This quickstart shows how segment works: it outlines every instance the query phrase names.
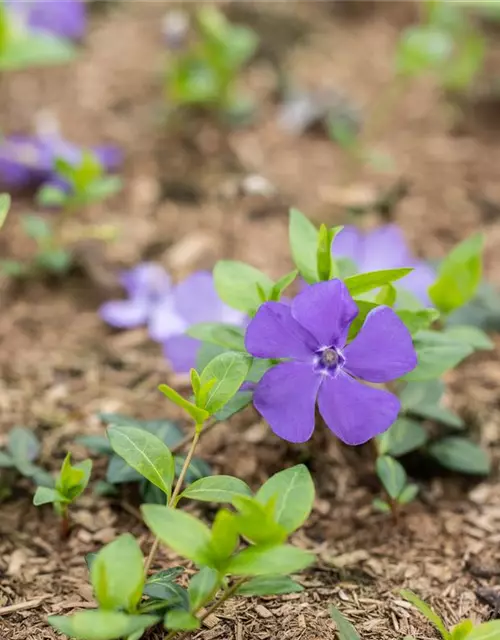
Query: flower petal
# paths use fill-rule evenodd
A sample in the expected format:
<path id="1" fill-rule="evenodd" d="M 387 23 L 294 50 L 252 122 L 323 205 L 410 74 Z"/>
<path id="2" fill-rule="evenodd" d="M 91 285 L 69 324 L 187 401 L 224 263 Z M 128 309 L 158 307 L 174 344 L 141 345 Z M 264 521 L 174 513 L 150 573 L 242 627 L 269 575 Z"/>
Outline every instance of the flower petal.
<path id="1" fill-rule="evenodd" d="M 179 313 L 175 305 L 175 301 L 173 295 L 167 295 L 157 303 L 151 306 L 148 326 L 150 338 L 158 342 L 162 342 L 174 336 L 179 336 L 184 334 L 189 325 Z"/>
<path id="2" fill-rule="evenodd" d="M 169 275 L 160 265 L 152 262 L 144 262 L 129 270 L 122 272 L 120 279 L 122 285 L 125 289 L 130 297 L 140 296 L 145 298 L 155 293 L 157 298 L 167 294 L 171 288 L 171 281 Z"/>
<path id="3" fill-rule="evenodd" d="M 286 304 L 275 302 L 266 302 L 260 306 L 256 314 L 247 327 L 245 338 L 245 345 L 248 352 L 255 357 L 266 358 L 295 358 L 301 360 L 312 360 L 314 352 L 318 346 L 313 337 L 293 318 L 290 307 Z"/>
<path id="4" fill-rule="evenodd" d="M 176 306 L 180 314 L 186 321 L 188 325 L 205 322 L 215 322 L 222 321 L 223 311 L 223 303 L 216 291 L 212 274 L 207 271 L 200 271 L 192 274 L 174 288 L 174 294 Z"/>
<path id="5" fill-rule="evenodd" d="M 347 288 L 341 280 L 335 279 L 310 285 L 299 294 L 293 301 L 291 307 L 293 317 L 300 325 L 316 338 L 319 346 L 344 346 L 349 326 L 358 313 L 358 309 Z"/>
<path id="6" fill-rule="evenodd" d="M 285 362 L 274 367 L 266 372 L 256 387 L 253 398 L 254 406 L 268 423 L 275 434 L 287 441 L 296 443 L 305 442 L 310 438 L 313 432 L 315 423 L 315 406 L 318 389 L 321 383 L 321 376 L 315 374 L 310 364 L 293 362 Z"/>
<path id="7" fill-rule="evenodd" d="M 163 352 L 175 373 L 186 373 L 196 366 L 196 359 L 198 351 L 201 345 L 200 341 L 185 335 L 177 335 L 166 340 L 163 344 Z"/>
<path id="8" fill-rule="evenodd" d="M 346 359 L 345 367 L 349 372 L 362 379 L 371 382 L 385 382 L 398 378 L 414 369 L 417 364 L 417 357 L 409 331 L 393 310 L 384 306 L 379 306 L 368 314 L 364 324 L 355 340 L 344 348 L 344 355 Z"/>
<path id="9" fill-rule="evenodd" d="M 364 242 L 364 247 L 362 259 L 359 265 L 360 272 L 373 271 L 411 266 L 413 259 L 402 230 L 396 224 L 388 224 L 373 230 L 365 235 Z"/>
<path id="10" fill-rule="evenodd" d="M 400 287 L 406 289 L 417 297 L 421 303 L 427 307 L 433 306 L 428 293 L 429 287 L 435 282 L 437 275 L 434 269 L 423 261 L 418 261 L 413 263 L 414 270 L 395 284 Z"/>
<path id="11" fill-rule="evenodd" d="M 346 258 L 353 261 L 357 266 L 362 263 L 363 255 L 364 238 L 361 231 L 356 227 L 352 225 L 345 225 L 341 232 L 337 234 L 332 244 L 332 255 L 336 258 Z"/>
<path id="12" fill-rule="evenodd" d="M 393 424 L 397 417 L 400 409 L 400 401 L 396 396 L 384 390 L 373 388 L 353 379 L 344 373 L 340 373 L 336 378 L 326 377 L 319 391 L 318 398 L 318 404 L 319 410 L 328 427 L 340 440 L 349 445 L 360 445 L 386 430 Z"/>
<path id="13" fill-rule="evenodd" d="M 99 315 L 105 322 L 114 327 L 119 328 L 132 328 L 140 326 L 146 323 L 148 318 L 149 308 L 146 300 L 136 298 L 129 300 L 122 300 L 110 301 L 102 305 L 99 310 Z"/>
<path id="14" fill-rule="evenodd" d="M 83 37 L 86 29 L 86 8 L 85 3 L 81 0 L 46 0 L 42 3 L 37 0 L 24 0 L 24 2 L 19 2 L 19 0 L 8 0 L 6 3 L 10 10 L 16 10 L 25 14 L 28 25 L 34 29 L 48 32 L 58 36 L 70 39 L 79 39 Z"/>

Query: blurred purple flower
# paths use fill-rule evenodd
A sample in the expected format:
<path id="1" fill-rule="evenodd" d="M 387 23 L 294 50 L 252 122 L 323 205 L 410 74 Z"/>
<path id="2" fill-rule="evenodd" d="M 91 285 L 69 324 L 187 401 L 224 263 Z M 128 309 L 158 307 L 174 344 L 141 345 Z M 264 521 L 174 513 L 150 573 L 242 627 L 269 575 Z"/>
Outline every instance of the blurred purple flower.
<path id="1" fill-rule="evenodd" d="M 144 263 L 122 274 L 121 282 L 129 296 L 128 300 L 121 300 L 106 302 L 100 309 L 100 315 L 109 324 L 118 328 L 131 328 L 147 324 L 151 338 L 162 343 L 165 355 L 177 373 L 186 372 L 195 365 L 197 352 L 201 342 L 184 334 L 191 325 L 203 322 L 218 322 L 232 324 L 242 324 L 245 315 L 227 307 L 216 294 L 212 273 L 201 271 L 193 274 L 176 286 L 172 286 L 170 278 L 163 268 L 153 263 Z"/>
<path id="2" fill-rule="evenodd" d="M 288 441 L 298 443 L 307 441 L 313 433 L 315 422 L 315 406 L 317 401 L 320 413 L 331 431 L 344 442 L 351 445 L 359 445 L 388 429 L 396 419 L 400 408 L 400 399 L 387 391 L 363 384 L 360 380 L 372 383 L 383 383 L 398 378 L 413 369 L 418 362 L 409 332 L 392 309 L 381 305 L 369 313 L 359 334 L 352 342 L 346 345 L 350 325 L 359 312 L 343 281 L 336 279 L 309 286 L 296 297 L 290 306 L 275 302 L 266 302 L 259 309 L 247 328 L 245 343 L 249 353 L 257 358 L 287 359 L 266 372 L 256 387 L 253 400 L 255 407 L 278 436 Z"/>
<path id="3" fill-rule="evenodd" d="M 332 246 L 332 254 L 338 258 L 346 258 L 352 260 L 355 264 L 359 273 L 378 270 L 408 267 L 413 267 L 413 271 L 396 283 L 417 297 L 420 302 L 426 306 L 432 306 L 428 293 L 428 289 L 434 282 L 436 278 L 436 273 L 425 261 L 417 259 L 412 255 L 400 228 L 393 224 L 388 224 L 367 233 L 354 226 L 345 226 L 335 239 Z"/>
<path id="4" fill-rule="evenodd" d="M 83 151 L 80 147 L 65 140 L 58 134 L 52 133 L 43 135 L 33 136 L 15 134 L 0 139 L 0 184 L 7 188 L 18 189 L 30 187 L 35 188 L 44 183 L 58 181 L 53 168 L 55 158 L 61 158 L 72 164 L 78 163 L 82 156 Z M 122 161 L 122 153 L 115 145 L 104 145 L 90 148 L 108 172 L 117 169 Z"/>
<path id="5" fill-rule="evenodd" d="M 72 40 L 79 40 L 84 36 L 87 24 L 85 2 L 81 0 L 6 0 L 5 4 L 10 12 L 20 19 L 26 26 L 34 30 L 44 31 L 54 35 Z"/>

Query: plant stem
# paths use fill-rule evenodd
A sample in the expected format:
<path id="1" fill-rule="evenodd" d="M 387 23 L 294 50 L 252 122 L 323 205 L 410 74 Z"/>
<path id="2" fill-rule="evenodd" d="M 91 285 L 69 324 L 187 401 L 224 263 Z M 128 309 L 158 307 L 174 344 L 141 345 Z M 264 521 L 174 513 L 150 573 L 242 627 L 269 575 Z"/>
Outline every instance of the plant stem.
<path id="1" fill-rule="evenodd" d="M 175 508 L 177 503 L 177 499 L 182 487 L 186 474 L 191 462 L 202 432 L 201 430 L 196 429 L 194 436 L 192 438 L 191 445 L 176 483 L 175 487 L 168 503 L 168 507 Z M 147 579 L 150 568 L 159 546 L 160 542 L 159 538 L 157 536 L 154 541 L 149 554 L 145 562 L 144 571 L 145 579 Z"/>
<path id="2" fill-rule="evenodd" d="M 225 589 L 221 597 L 215 602 L 212 605 L 199 619 L 200 623 L 201 623 L 213 613 L 226 601 L 235 594 L 241 585 L 245 583 L 248 579 L 247 577 L 242 577 L 235 581 L 235 583 L 229 588 Z M 168 633 L 164 640 L 170 640 L 176 636 L 178 632 L 174 630 Z M 176 640 L 184 640 L 189 634 L 189 632 L 183 632 Z"/>
<path id="3" fill-rule="evenodd" d="M 171 453 L 173 454 L 177 453 L 183 449 L 187 444 L 191 442 L 192 438 L 192 435 L 187 435 L 176 445 L 171 448 Z M 202 433 L 205 434 L 211 430 L 218 423 L 215 419 L 207 423 L 203 428 Z"/>

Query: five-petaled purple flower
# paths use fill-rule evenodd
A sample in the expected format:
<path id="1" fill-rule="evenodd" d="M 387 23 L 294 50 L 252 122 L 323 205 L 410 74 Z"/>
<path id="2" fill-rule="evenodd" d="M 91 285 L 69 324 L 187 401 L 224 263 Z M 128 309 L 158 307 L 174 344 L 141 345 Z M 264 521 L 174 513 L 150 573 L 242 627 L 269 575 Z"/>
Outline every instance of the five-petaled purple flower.
<path id="1" fill-rule="evenodd" d="M 359 273 L 380 270 L 407 267 L 413 267 L 413 271 L 396 283 L 413 294 L 424 306 L 432 306 L 428 293 L 428 289 L 434 282 L 436 278 L 436 273 L 425 261 L 416 259 L 411 252 L 400 228 L 393 224 L 388 224 L 375 229 L 369 232 L 365 232 L 354 226 L 345 226 L 335 239 L 332 245 L 332 252 L 335 257 L 351 259 L 355 264 Z"/>
<path id="2" fill-rule="evenodd" d="M 56 158 L 61 158 L 72 164 L 76 164 L 81 160 L 83 151 L 80 147 L 63 139 L 56 131 L 35 136 L 17 134 L 4 137 L 0 141 L 0 184 L 11 189 L 35 188 L 45 183 L 54 183 L 62 186 L 54 173 L 53 165 Z M 118 168 L 122 160 L 121 150 L 112 145 L 102 145 L 91 149 L 106 170 L 112 171 Z"/>
<path id="3" fill-rule="evenodd" d="M 204 271 L 196 272 L 177 285 L 173 287 L 170 277 L 162 267 L 153 263 L 144 263 L 122 274 L 121 281 L 129 297 L 129 300 L 118 300 L 105 303 L 100 309 L 100 315 L 109 324 L 118 328 L 131 328 L 147 324 L 151 338 L 162 344 L 165 355 L 176 372 L 181 373 L 189 371 L 195 364 L 200 342 L 186 335 L 186 329 L 195 324 L 205 322 L 217 322 L 240 325 L 244 322 L 244 314 L 229 308 L 221 301 L 216 292 L 212 274 Z"/>
<path id="4" fill-rule="evenodd" d="M 380 306 L 369 313 L 360 332 L 354 340 L 347 345 L 349 327 L 358 313 L 357 307 L 343 282 L 336 279 L 311 285 L 304 290 L 288 305 L 276 302 L 266 302 L 259 309 L 247 328 L 245 342 L 248 352 L 257 358 L 287 359 L 266 372 L 255 388 L 253 404 L 278 436 L 288 441 L 297 443 L 308 441 L 314 430 L 316 400 L 320 412 L 328 427 L 344 442 L 351 445 L 359 445 L 388 429 L 397 417 L 400 407 L 399 399 L 389 392 L 360 382 L 381 383 L 396 379 L 413 369 L 418 362 L 409 331 L 391 308 Z"/>
<path id="5" fill-rule="evenodd" d="M 84 0 L 6 0 L 5 4 L 8 10 L 13 13 L 15 17 L 21 20 L 26 26 L 35 31 L 43 31 L 64 38 L 72 40 L 79 40 L 84 36 L 86 28 L 86 9 Z"/>

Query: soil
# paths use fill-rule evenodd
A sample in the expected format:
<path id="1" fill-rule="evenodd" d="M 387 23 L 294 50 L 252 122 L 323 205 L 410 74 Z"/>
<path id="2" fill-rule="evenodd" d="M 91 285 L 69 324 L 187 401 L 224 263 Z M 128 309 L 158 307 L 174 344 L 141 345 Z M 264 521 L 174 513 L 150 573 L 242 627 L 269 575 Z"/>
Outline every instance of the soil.
<path id="1" fill-rule="evenodd" d="M 170 2 L 124 2 L 93 5 L 91 27 L 78 62 L 68 67 L 16 74 L 2 79 L 1 129 L 6 132 L 31 130 L 35 113 L 48 108 L 58 116 L 65 136 L 83 144 L 113 141 L 125 149 L 125 190 L 111 201 L 84 211 L 81 221 L 119 224 L 122 236 L 104 252 L 90 244 L 80 248 L 82 269 L 63 280 L 13 285 L 3 281 L 0 324 L 0 445 L 16 423 L 33 428 L 43 443 L 42 464 L 55 471 L 68 449 L 80 460 L 87 452 L 74 442 L 77 435 L 105 432 L 96 413 L 113 410 L 140 418 L 179 417 L 156 389 L 161 381 L 182 385 L 143 330 L 115 334 L 95 314 L 99 304 L 116 293 L 116 269 L 146 259 L 157 259 L 178 278 L 197 268 L 211 268 L 219 257 L 243 259 L 277 277 L 291 269 L 286 240 L 288 206 L 297 206 L 314 219 L 337 225 L 347 220 L 346 207 L 372 201 L 403 179 L 408 193 L 383 212 L 403 227 L 417 254 L 436 259 L 473 231 L 482 229 L 486 236 L 486 278 L 500 286 L 500 253 L 495 250 L 500 236 L 500 155 L 498 111 L 486 100 L 488 77 L 482 78 L 457 113 L 431 79 L 416 80 L 397 101 L 377 137 L 377 148 L 393 156 L 395 166 L 389 174 L 359 167 L 354 173 L 344 153 L 318 131 L 295 137 L 279 128 L 272 61 L 279 60 L 300 87 L 334 88 L 360 106 L 365 119 L 385 93 L 391 79 L 394 47 L 401 28 L 416 16 L 409 3 L 363 2 L 239 4 L 229 9 L 261 26 L 265 46 L 243 80 L 258 95 L 259 117 L 249 127 L 227 131 L 209 119 L 189 118 L 173 131 L 165 122 L 161 80 L 166 58 L 160 31 L 160 20 Z M 498 614 L 500 599 L 500 492 L 497 463 L 500 457 L 499 336 L 494 336 L 496 351 L 474 357 L 450 376 L 449 404 L 467 419 L 474 438 L 488 448 L 495 463 L 492 477 L 482 482 L 416 469 L 422 497 L 406 509 L 397 524 L 370 507 L 377 490 L 370 450 L 344 448 L 320 431 L 307 446 L 288 446 L 275 438 L 250 408 L 229 424 L 220 424 L 201 442 L 200 453 L 218 472 L 235 474 L 255 486 L 284 465 L 306 460 L 314 474 L 318 495 L 310 522 L 293 542 L 318 553 L 318 563 L 300 578 L 305 592 L 282 597 L 231 601 L 193 637 L 208 640 L 324 639 L 336 637 L 327 604 L 336 605 L 356 626 L 363 640 L 400 640 L 409 633 L 419 640 L 438 638 L 431 626 L 398 593 L 408 586 L 437 608 L 450 625 L 468 616 L 481 621 Z M 138 515 L 135 496 L 126 492 L 116 499 L 101 498 L 89 490 L 74 508 L 71 537 L 61 543 L 51 508 L 32 507 L 32 487 L 20 480 L 0 509 L 0 640 L 54 640 L 58 635 L 46 624 L 46 615 L 94 607 L 83 556 L 128 530 L 137 535 L 145 552 L 152 542 Z M 2 256 L 25 255 L 31 249 L 21 237 L 15 215 L 31 206 L 28 199 L 19 196 L 0 240 Z M 273 186 L 272 193 L 253 193 L 247 182 L 256 173 Z M 178 562 L 165 548 L 154 563 L 158 569 Z M 488 71 L 497 71 L 498 35 Z M 103 477 L 104 461 L 97 461 L 93 477 Z"/>

